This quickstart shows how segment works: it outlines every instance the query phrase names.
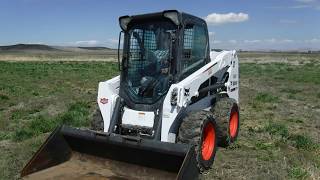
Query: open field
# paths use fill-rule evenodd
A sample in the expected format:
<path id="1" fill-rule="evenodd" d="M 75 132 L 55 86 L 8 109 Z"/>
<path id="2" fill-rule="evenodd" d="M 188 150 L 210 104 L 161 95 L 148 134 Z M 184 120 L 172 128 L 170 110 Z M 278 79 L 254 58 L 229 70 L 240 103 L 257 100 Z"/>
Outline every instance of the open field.
<path id="1" fill-rule="evenodd" d="M 115 61 L 117 58 L 117 50 L 101 47 L 64 47 L 60 46 L 54 47 L 56 46 L 36 45 L 28 45 L 20 44 L 22 45 L 4 46 L 0 46 L 0 61 L 59 61 Z"/>
<path id="2" fill-rule="evenodd" d="M 203 179 L 320 179 L 320 58 L 320 54 L 286 53 L 240 53 L 240 86 L 241 128 L 238 142 L 227 149 L 219 148 L 213 168 Z M 0 179 L 17 179 L 21 169 L 50 133 L 58 124 L 66 124 L 78 127 L 88 127 L 95 105 L 98 82 L 106 80 L 117 74 L 117 64 L 113 62 L 105 62 L 105 58 L 117 59 L 114 51 L 112 56 L 103 53 L 99 55 L 89 54 L 87 60 L 85 55 L 66 52 L 71 58 L 56 52 L 43 53 L 40 59 L 30 59 L 31 62 L 23 62 L 24 58 L 36 56 L 25 53 L 18 54 L 14 60 L 15 53 L 0 52 Z M 82 57 L 81 62 L 63 62 L 67 60 L 75 60 Z M 91 59 L 94 62 L 84 62 Z"/>

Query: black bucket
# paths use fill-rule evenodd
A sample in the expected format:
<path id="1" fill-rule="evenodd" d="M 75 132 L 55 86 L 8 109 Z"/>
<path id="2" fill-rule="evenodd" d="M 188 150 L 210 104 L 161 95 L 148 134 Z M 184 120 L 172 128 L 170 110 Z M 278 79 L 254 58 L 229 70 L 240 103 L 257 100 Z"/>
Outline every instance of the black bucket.
<path id="1" fill-rule="evenodd" d="M 101 133 L 88 130 L 84 130 L 63 126 L 55 130 L 23 169 L 20 176 L 26 179 L 115 179 L 119 180 L 132 179 L 196 179 L 198 176 L 198 170 L 196 163 L 194 147 L 186 144 L 178 144 L 161 142 L 133 137 L 114 134 Z"/>

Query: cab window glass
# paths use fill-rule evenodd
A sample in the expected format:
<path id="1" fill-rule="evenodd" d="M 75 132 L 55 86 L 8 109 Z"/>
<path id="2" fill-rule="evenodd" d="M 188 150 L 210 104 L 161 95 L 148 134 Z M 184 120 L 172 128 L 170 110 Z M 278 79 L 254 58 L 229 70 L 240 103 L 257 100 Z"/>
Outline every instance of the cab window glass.
<path id="1" fill-rule="evenodd" d="M 197 25 L 186 25 L 184 32 L 182 56 L 181 68 L 182 70 L 182 75 L 181 79 L 183 79 L 197 70 L 203 66 L 205 62 L 207 45 L 207 41 L 206 30 L 203 26 Z"/>

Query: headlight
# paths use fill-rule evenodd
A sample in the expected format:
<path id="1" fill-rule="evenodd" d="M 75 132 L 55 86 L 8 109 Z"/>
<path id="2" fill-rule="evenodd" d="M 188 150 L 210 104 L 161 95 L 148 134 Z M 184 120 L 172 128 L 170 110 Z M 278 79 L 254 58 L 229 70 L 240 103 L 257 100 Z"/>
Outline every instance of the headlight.
<path id="1" fill-rule="evenodd" d="M 172 106 L 176 106 L 177 104 L 177 98 L 178 92 L 178 88 L 174 88 L 171 93 L 171 97 L 170 100 Z"/>

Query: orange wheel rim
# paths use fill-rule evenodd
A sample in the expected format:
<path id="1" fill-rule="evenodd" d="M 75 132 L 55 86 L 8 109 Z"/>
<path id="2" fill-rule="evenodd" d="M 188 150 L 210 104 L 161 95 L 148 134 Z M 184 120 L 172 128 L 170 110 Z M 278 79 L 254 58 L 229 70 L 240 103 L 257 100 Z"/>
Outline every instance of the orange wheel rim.
<path id="1" fill-rule="evenodd" d="M 239 115 L 237 111 L 235 110 L 233 110 L 231 114 L 229 125 L 229 132 L 231 137 L 234 138 L 236 136 L 238 128 L 239 120 Z"/>
<path id="2" fill-rule="evenodd" d="M 214 151 L 215 147 L 215 136 L 216 136 L 214 127 L 212 123 L 208 123 L 204 129 L 203 139 L 202 144 L 202 158 L 205 160 L 209 160 L 211 157 Z"/>

